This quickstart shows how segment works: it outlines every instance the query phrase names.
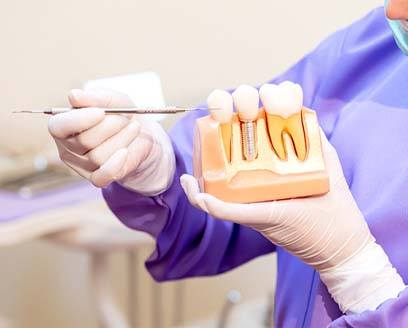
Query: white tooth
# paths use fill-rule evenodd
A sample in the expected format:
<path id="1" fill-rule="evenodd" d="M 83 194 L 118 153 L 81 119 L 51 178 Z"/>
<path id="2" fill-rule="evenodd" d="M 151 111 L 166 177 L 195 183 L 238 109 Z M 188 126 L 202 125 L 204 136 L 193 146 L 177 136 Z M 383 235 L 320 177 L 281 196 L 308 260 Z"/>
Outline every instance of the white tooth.
<path id="1" fill-rule="evenodd" d="M 257 89 L 251 86 L 247 85 L 241 85 L 233 92 L 232 96 L 239 115 L 240 119 L 244 121 L 253 121 L 257 119 L 259 112 L 259 94 Z"/>
<path id="2" fill-rule="evenodd" d="M 233 112 L 233 100 L 231 94 L 224 90 L 215 89 L 207 98 L 207 103 L 209 108 L 218 108 L 215 110 L 210 110 L 211 117 L 215 120 L 222 124 L 230 123 L 232 118 Z"/>
<path id="3" fill-rule="evenodd" d="M 300 85 L 289 81 L 286 81 L 278 85 L 274 84 L 265 84 L 260 88 L 259 93 L 260 97 L 265 109 L 269 114 L 278 115 L 286 118 L 296 113 L 300 112 L 303 106 L 303 91 Z"/>
<path id="4" fill-rule="evenodd" d="M 260 87 L 259 92 L 260 98 L 265 109 L 269 114 L 277 114 L 274 112 L 276 112 L 275 108 L 277 107 L 277 103 L 279 100 L 279 96 L 280 90 L 277 84 L 264 84 Z"/>

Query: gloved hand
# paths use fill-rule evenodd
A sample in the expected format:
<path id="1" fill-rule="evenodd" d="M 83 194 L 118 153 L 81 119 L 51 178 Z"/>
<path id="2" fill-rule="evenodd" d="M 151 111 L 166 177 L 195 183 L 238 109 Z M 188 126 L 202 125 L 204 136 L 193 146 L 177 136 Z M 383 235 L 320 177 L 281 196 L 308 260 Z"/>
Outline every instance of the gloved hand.
<path id="1" fill-rule="evenodd" d="M 165 131 L 158 123 L 140 116 L 132 115 L 105 115 L 103 108 L 118 107 L 130 107 L 134 106 L 133 102 L 125 95 L 110 90 L 98 89 L 87 91 L 77 89 L 70 91 L 69 98 L 71 106 L 79 109 L 67 113 L 57 114 L 49 119 L 49 131 L 54 138 L 61 158 L 64 162 L 79 174 L 93 183 L 96 187 L 104 187 L 112 182 L 116 181 L 128 189 L 150 196 L 159 194 L 167 189 L 172 181 L 175 169 L 175 158 L 171 142 Z"/>
<path id="2" fill-rule="evenodd" d="M 193 176 L 183 175 L 180 180 L 184 190 L 191 204 L 199 208 L 217 218 L 248 226 L 258 231 L 276 245 L 283 248 L 317 270 L 332 296 L 344 312 L 358 313 L 368 309 L 374 309 L 386 299 L 396 297 L 405 287 L 401 278 L 392 266 L 382 248 L 377 244 L 347 185 L 336 151 L 330 144 L 323 133 L 321 133 L 324 158 L 330 178 L 330 192 L 322 196 L 248 204 L 227 203 L 205 193 L 200 192 L 198 182 Z M 220 107 L 226 100 L 215 103 L 212 96 L 211 106 Z M 235 107 L 240 108 L 239 100 L 246 97 L 234 97 Z M 282 99 L 269 99 L 271 101 L 282 105 Z M 279 97 L 278 93 L 264 95 L 264 97 Z M 264 98 L 264 106 L 268 99 Z"/>

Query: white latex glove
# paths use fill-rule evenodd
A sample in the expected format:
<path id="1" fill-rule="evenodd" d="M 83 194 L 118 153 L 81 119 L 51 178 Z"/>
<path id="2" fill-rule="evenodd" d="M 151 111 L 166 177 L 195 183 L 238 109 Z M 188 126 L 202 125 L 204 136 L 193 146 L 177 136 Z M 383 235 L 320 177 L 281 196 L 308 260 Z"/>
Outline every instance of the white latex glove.
<path id="1" fill-rule="evenodd" d="M 103 108 L 122 107 L 130 107 L 134 106 L 130 98 L 123 94 L 109 90 L 97 89 L 86 91 L 75 89 L 70 92 L 69 99 L 71 106 L 79 109 L 66 113 L 54 115 L 49 121 L 49 131 L 54 138 L 61 158 L 64 162 L 79 174 L 93 183 L 96 187 L 105 187 L 115 180 L 128 189 L 150 196 L 160 194 L 168 188 L 172 181 L 175 169 L 175 159 L 171 142 L 165 131 L 158 123 L 136 115 L 105 115 Z"/>
<path id="2" fill-rule="evenodd" d="M 317 270 L 332 296 L 344 313 L 358 313 L 369 309 L 373 310 L 385 300 L 396 297 L 405 287 L 401 278 L 392 266 L 382 248 L 376 242 L 346 183 L 336 151 L 330 144 L 322 132 L 322 143 L 325 161 L 330 178 L 330 192 L 322 196 L 249 204 L 228 203 L 220 200 L 211 195 L 200 192 L 198 182 L 193 176 L 183 175 L 180 180 L 184 190 L 191 204 L 217 218 L 248 226 L 258 231 L 276 245 L 282 247 Z M 234 97 L 236 108 L 240 107 L 239 101 L 246 97 Z M 216 103 L 212 100 L 211 106 L 221 107 L 225 99 Z"/>

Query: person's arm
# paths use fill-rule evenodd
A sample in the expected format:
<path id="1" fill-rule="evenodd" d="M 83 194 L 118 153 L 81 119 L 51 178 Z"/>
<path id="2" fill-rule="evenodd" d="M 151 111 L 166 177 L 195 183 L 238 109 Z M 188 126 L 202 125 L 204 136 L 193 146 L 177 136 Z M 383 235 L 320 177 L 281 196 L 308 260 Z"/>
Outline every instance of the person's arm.
<path id="1" fill-rule="evenodd" d="M 305 94 L 305 105 L 317 111 L 320 125 L 329 139 L 335 127 L 339 112 L 339 99 L 348 100 L 347 89 L 342 92 L 331 85 L 339 79 L 346 81 L 354 77 L 348 76 L 350 69 L 344 69 L 343 65 L 349 65 L 354 62 L 349 58 L 359 56 L 358 60 L 363 61 L 367 53 L 367 48 L 371 47 L 372 33 L 376 34 L 379 28 L 380 20 L 383 20 L 383 24 L 387 25 L 383 12 L 383 8 L 378 8 L 370 13 L 360 21 L 358 21 L 348 28 L 339 32 L 337 38 L 332 37 L 321 44 L 319 48 L 273 82 L 280 82 L 284 80 L 289 80 L 302 84 Z M 330 324 L 328 328 L 361 327 L 374 327 L 383 328 L 408 326 L 408 290 L 403 290 L 397 298 L 388 299 L 373 310 L 367 310 L 357 314 L 348 314 L 342 316 Z M 380 48 L 373 45 L 372 50 L 378 53 L 377 65 L 384 65 L 389 57 L 383 55 Z M 383 37 L 388 37 L 392 41 L 391 33 L 385 28 Z M 372 301 L 366 300 L 363 305 L 368 308 Z M 313 90 L 308 89 L 310 85 L 316 86 Z M 346 56 L 348 60 L 342 61 Z M 327 65 L 328 61 L 332 64 Z"/>
<path id="2" fill-rule="evenodd" d="M 172 130 L 170 134 L 176 156 L 176 172 L 171 186 L 166 192 L 154 197 L 147 197 L 124 188 L 117 183 L 113 183 L 102 191 L 108 205 L 121 222 L 132 229 L 148 232 L 156 239 L 156 249 L 145 264 L 155 279 L 160 281 L 194 276 L 211 275 L 223 272 L 231 269 L 258 256 L 275 251 L 275 246 L 256 231 L 244 226 L 218 220 L 190 205 L 180 185 L 179 178 L 184 173 L 192 173 L 192 165 L 193 131 L 196 117 L 207 113 L 191 113 L 179 121 Z M 305 106 L 312 108 L 315 96 L 321 86 L 322 81 L 330 71 L 333 63 L 340 53 L 345 32 L 343 30 L 336 33 L 320 44 L 318 48 L 305 57 L 283 74 L 272 81 L 291 80 L 302 85 L 305 93 L 304 100 Z M 319 116 L 323 117 L 323 129 L 329 134 L 334 125 L 337 113 L 328 111 L 318 111 Z"/>
<path id="3" fill-rule="evenodd" d="M 406 288 L 399 293 L 398 297 L 388 299 L 388 300 L 377 302 L 378 306 L 373 309 L 367 309 L 360 313 L 356 313 L 344 315 L 331 323 L 328 327 L 331 328 L 357 327 L 376 327 L 380 328 L 399 327 L 408 327 L 408 289 Z M 389 54 L 384 54 L 383 49 L 376 46 L 376 44 L 371 45 L 373 39 L 370 36 L 371 31 L 377 35 L 381 24 L 387 25 L 383 12 L 383 8 L 379 8 L 371 13 L 371 25 L 369 20 L 365 20 L 365 24 L 356 24 L 350 32 L 344 45 L 343 53 L 347 56 L 359 56 L 360 61 L 366 60 L 367 50 L 363 51 L 358 51 L 363 47 L 367 48 L 371 47 L 372 53 L 377 52 L 377 56 L 376 61 L 377 65 L 385 65 L 387 60 L 389 60 Z M 396 239 L 395 244 L 389 244 L 387 248 L 404 249 L 405 245 Z M 381 37 L 388 38 L 392 43 L 392 34 L 386 27 Z M 405 268 L 397 268 L 403 279 L 405 278 Z M 370 283 L 367 279 L 362 283 Z M 348 70 L 343 73 L 347 74 Z"/>

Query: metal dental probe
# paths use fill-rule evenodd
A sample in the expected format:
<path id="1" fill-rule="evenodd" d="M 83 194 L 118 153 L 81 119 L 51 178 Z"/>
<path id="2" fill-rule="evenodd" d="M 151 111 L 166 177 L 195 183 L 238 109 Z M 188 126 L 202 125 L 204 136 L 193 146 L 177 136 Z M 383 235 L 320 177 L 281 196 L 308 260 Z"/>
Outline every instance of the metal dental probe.
<path id="1" fill-rule="evenodd" d="M 220 108 L 199 108 L 194 107 L 192 108 L 188 107 L 170 106 L 164 107 L 157 107 L 135 108 L 104 108 L 105 113 L 110 114 L 175 114 L 185 112 L 189 112 L 199 110 L 220 110 Z M 56 108 L 50 108 L 38 110 L 16 110 L 11 113 L 35 113 L 53 115 L 72 111 L 78 109 L 72 108 L 54 107 Z"/>

